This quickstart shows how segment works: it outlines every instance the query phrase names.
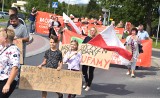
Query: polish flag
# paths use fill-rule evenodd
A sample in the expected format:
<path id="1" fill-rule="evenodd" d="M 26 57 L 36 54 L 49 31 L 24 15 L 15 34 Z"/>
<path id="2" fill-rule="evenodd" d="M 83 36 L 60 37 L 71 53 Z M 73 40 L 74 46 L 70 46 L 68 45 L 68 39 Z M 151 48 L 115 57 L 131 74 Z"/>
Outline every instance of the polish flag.
<path id="1" fill-rule="evenodd" d="M 94 38 L 88 42 L 90 44 L 94 46 L 97 46 L 105 49 L 110 51 L 114 51 L 116 52 L 125 59 L 127 60 L 131 60 L 132 56 L 131 51 L 130 53 L 127 49 L 126 51 L 124 44 L 120 41 L 116 35 L 116 33 L 114 29 L 113 25 L 112 25 L 108 27 L 99 34 Z"/>
<path id="2" fill-rule="evenodd" d="M 64 12 L 63 14 L 63 18 L 64 20 L 68 20 L 69 22 L 70 27 L 71 26 L 73 32 L 77 32 L 75 33 L 81 34 L 81 31 L 80 30 L 76 25 L 70 18 L 71 17 L 68 17 Z"/>

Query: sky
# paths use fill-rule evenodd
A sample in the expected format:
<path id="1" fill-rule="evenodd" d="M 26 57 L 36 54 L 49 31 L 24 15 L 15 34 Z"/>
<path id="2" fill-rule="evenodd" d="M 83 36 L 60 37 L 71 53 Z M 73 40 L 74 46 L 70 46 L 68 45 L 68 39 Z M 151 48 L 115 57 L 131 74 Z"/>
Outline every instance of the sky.
<path id="1" fill-rule="evenodd" d="M 61 2 L 65 1 L 66 3 L 70 2 L 70 4 L 88 4 L 89 0 L 59 0 L 57 1 Z"/>

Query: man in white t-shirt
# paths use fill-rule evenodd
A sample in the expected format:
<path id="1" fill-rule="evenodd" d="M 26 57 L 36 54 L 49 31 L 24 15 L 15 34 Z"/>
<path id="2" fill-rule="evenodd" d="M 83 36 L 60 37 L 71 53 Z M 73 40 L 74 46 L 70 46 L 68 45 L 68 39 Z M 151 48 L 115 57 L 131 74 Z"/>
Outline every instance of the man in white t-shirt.
<path id="1" fill-rule="evenodd" d="M 149 35 L 147 31 L 144 30 L 144 27 L 141 23 L 138 27 L 139 32 L 138 30 L 138 36 L 141 40 L 145 40 L 149 39 Z"/>

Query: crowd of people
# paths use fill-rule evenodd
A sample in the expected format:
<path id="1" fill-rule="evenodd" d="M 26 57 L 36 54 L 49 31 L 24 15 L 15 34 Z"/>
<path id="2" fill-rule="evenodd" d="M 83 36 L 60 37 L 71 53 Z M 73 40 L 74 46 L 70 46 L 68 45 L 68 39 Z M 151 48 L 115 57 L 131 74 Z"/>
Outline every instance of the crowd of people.
<path id="1" fill-rule="evenodd" d="M 18 12 L 17 8 L 13 7 L 9 9 L 9 13 L 10 17 L 6 28 L 5 30 L 4 28 L 0 30 L 0 59 L 0 72 L 0 98 L 9 98 L 9 97 L 16 87 L 19 76 L 20 62 L 20 51 L 17 46 L 13 43 L 14 40 L 21 39 L 23 43 L 23 57 L 25 57 L 26 49 L 26 44 L 29 40 L 29 32 L 34 35 L 35 30 L 34 23 L 35 25 L 36 16 L 37 12 L 35 7 L 33 7 L 29 17 L 30 25 L 30 31 L 28 31 L 25 23 L 23 19 L 19 15 L 18 17 Z M 64 25 L 61 24 L 56 16 L 51 16 L 49 22 L 48 28 L 49 32 L 50 49 L 45 52 L 44 59 L 40 65 L 37 66 L 40 68 L 44 67 L 50 68 L 57 69 L 57 71 L 61 70 L 63 64 L 67 64 L 68 66 L 68 70 L 75 71 L 81 71 L 80 66 L 82 55 L 78 48 L 78 41 L 74 40 L 71 41 L 70 46 L 70 50 L 66 53 L 64 57 L 62 57 L 62 53 L 57 47 L 58 42 L 63 40 L 63 31 L 66 29 L 71 30 L 73 29 L 69 26 L 69 22 L 68 20 L 64 20 Z M 125 46 L 132 54 L 132 58 L 129 65 L 127 65 L 128 68 L 127 75 L 131 75 L 131 77 L 135 78 L 135 72 L 137 59 L 139 55 L 139 44 L 141 44 L 141 40 L 145 40 L 149 39 L 149 37 L 148 33 L 144 30 L 144 27 L 141 23 L 137 28 L 133 28 L 126 33 L 124 33 L 123 38 L 126 38 Z M 82 87 L 85 91 L 89 91 L 91 88 L 92 82 L 94 78 L 94 73 L 95 67 L 87 65 L 82 65 L 82 71 L 84 78 L 84 82 Z M 89 33 L 85 38 L 82 43 L 87 43 L 92 39 L 98 34 L 98 29 L 94 26 L 90 28 Z M 101 16 L 97 19 L 95 18 L 93 22 L 90 24 L 98 25 L 102 25 L 103 20 Z M 58 39 L 56 31 L 55 32 L 54 27 L 58 27 L 60 28 L 59 33 L 60 33 L 62 38 Z M 79 21 L 83 24 L 89 24 L 88 18 L 86 17 L 87 18 L 77 20 Z M 111 22 L 115 27 L 120 27 L 124 27 L 123 22 L 124 21 L 120 21 L 120 23 L 116 26 L 115 26 L 115 22 Z M 47 97 L 47 93 L 46 91 L 42 91 L 42 98 L 46 98 Z M 77 96 L 74 94 L 68 94 L 68 98 L 74 98 Z M 58 97 L 59 98 L 63 98 L 63 94 L 58 92 L 57 91 Z M 73 21 L 74 17 L 75 16 L 71 15 L 70 16 Z"/>

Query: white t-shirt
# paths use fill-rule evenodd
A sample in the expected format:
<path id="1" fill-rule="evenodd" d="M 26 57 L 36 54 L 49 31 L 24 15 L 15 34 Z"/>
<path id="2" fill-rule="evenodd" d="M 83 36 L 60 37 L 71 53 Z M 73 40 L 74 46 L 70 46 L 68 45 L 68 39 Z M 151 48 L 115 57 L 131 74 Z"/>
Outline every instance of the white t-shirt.
<path id="1" fill-rule="evenodd" d="M 138 36 L 141 40 L 145 40 L 150 37 L 149 36 L 148 32 L 143 30 L 142 32 L 138 31 Z"/>

